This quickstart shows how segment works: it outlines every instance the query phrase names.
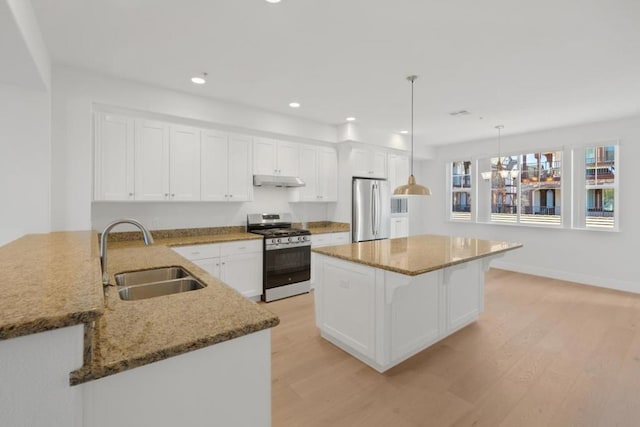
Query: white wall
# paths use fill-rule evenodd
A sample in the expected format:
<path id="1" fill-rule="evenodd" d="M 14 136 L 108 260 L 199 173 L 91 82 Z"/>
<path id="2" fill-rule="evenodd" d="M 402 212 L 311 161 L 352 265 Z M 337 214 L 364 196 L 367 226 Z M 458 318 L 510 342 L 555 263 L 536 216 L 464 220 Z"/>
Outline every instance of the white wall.
<path id="1" fill-rule="evenodd" d="M 336 127 L 214 100 L 87 72 L 64 67 L 54 67 L 53 76 L 52 175 L 52 226 L 54 230 L 92 229 L 92 215 L 95 220 L 95 227 L 99 228 L 106 220 L 121 216 L 140 216 L 144 220 L 157 218 L 160 228 L 227 225 L 230 219 L 235 223 L 243 223 L 247 220 L 239 221 L 247 212 L 257 212 L 264 209 L 273 210 L 302 210 L 301 216 L 309 215 L 309 220 L 326 219 L 326 206 L 304 209 L 288 207 L 286 192 L 273 193 L 256 190 L 256 202 L 240 205 L 212 204 L 149 204 L 145 205 L 95 204 L 93 215 L 91 202 L 93 173 L 92 132 L 92 111 L 96 104 L 152 113 L 163 116 L 210 123 L 225 129 L 300 141 L 334 143 L 336 139 Z M 204 222 L 210 216 L 211 221 Z"/>
<path id="2" fill-rule="evenodd" d="M 51 79 L 51 64 L 49 54 L 45 46 L 31 2 L 27 0 L 0 0 L 0 51 L 0 58 L 2 58 L 2 67 L 0 67 L 0 82 L 17 85 L 28 89 L 49 90 Z"/>
<path id="3" fill-rule="evenodd" d="M 640 156 L 640 117 L 562 128 L 527 134 L 508 136 L 508 126 L 502 141 L 502 152 L 569 147 L 584 144 L 620 140 L 620 157 L 618 161 L 620 232 L 612 232 L 541 228 L 503 225 L 469 224 L 446 221 L 446 214 L 449 204 L 445 191 L 446 181 L 445 165 L 450 161 L 495 155 L 497 150 L 497 140 L 476 141 L 441 147 L 435 159 L 426 162 L 422 167 L 433 194 L 428 200 L 422 220 L 427 226 L 427 231 L 434 234 L 446 234 L 520 242 L 524 244 L 523 248 L 509 253 L 493 264 L 495 266 L 538 275 L 636 292 L 640 292 L 640 281 L 637 252 L 637 243 L 640 239 L 640 222 L 637 215 L 640 210 L 640 200 L 635 193 L 639 182 L 636 163 Z"/>
<path id="4" fill-rule="evenodd" d="M 2 197 L 0 212 L 0 245 L 5 244 L 27 233 L 48 232 L 50 227 L 49 214 L 50 170 L 50 96 L 47 92 L 25 89 L 19 87 L 0 84 L 0 193 Z"/>

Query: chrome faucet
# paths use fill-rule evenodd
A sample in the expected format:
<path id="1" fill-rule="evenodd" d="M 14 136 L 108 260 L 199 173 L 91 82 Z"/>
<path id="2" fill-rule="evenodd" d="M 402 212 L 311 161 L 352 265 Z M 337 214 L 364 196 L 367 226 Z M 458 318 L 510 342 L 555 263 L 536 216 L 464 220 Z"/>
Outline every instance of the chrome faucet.
<path id="1" fill-rule="evenodd" d="M 112 222 L 105 227 L 101 235 L 100 242 L 100 251 L 103 285 L 109 285 L 109 275 L 107 269 L 107 235 L 117 224 L 131 224 L 139 228 L 142 232 L 145 245 L 149 245 L 155 243 L 151 234 L 138 220 L 128 218 L 123 218 Z"/>

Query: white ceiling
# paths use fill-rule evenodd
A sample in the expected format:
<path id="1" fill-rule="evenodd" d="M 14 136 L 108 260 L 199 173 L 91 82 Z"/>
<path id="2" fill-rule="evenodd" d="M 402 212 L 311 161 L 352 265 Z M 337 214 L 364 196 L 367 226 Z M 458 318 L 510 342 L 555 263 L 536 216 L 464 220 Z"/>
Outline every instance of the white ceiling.
<path id="1" fill-rule="evenodd" d="M 378 132 L 392 132 L 409 127 L 410 84 L 404 78 L 412 73 L 420 76 L 415 85 L 416 144 L 442 144 L 495 136 L 495 124 L 505 124 L 504 134 L 514 133 L 640 114 L 640 1 L 636 0 L 447 0 L 284 0 L 276 5 L 260 0 L 32 0 L 45 40 L 55 62 L 91 69 L 99 72 L 338 125 L 349 115 L 357 116 L 359 126 Z M 209 72 L 209 83 L 202 87 L 191 84 L 188 78 L 202 71 Z M 447 113 L 465 108 L 471 115 L 452 117 Z M 295 111 L 287 106 L 294 99 L 303 105 Z"/>

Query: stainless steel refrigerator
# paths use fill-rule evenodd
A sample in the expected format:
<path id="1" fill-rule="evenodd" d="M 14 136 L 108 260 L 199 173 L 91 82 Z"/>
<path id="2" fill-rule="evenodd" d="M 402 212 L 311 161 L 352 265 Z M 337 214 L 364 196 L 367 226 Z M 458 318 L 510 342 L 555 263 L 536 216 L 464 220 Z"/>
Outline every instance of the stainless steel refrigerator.
<path id="1" fill-rule="evenodd" d="M 358 178 L 353 178 L 352 185 L 352 241 L 355 242 L 389 238 L 390 232 L 390 199 L 388 181 L 380 179 Z"/>

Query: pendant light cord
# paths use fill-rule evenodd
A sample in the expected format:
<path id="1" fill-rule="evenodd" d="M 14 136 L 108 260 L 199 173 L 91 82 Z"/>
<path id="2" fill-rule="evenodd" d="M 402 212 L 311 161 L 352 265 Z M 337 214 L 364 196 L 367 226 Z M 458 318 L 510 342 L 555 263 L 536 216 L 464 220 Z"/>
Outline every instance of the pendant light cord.
<path id="1" fill-rule="evenodd" d="M 502 166 L 501 151 L 501 129 L 505 126 L 501 125 L 498 125 L 494 127 L 498 130 L 498 162 L 497 169 L 498 171 L 502 170 L 503 164 Z"/>
<path id="2" fill-rule="evenodd" d="M 418 76 L 416 75 L 407 76 L 407 80 L 411 82 L 411 166 L 410 170 L 411 172 L 411 176 L 413 176 L 414 168 L 413 162 L 414 154 L 414 82 Z"/>

